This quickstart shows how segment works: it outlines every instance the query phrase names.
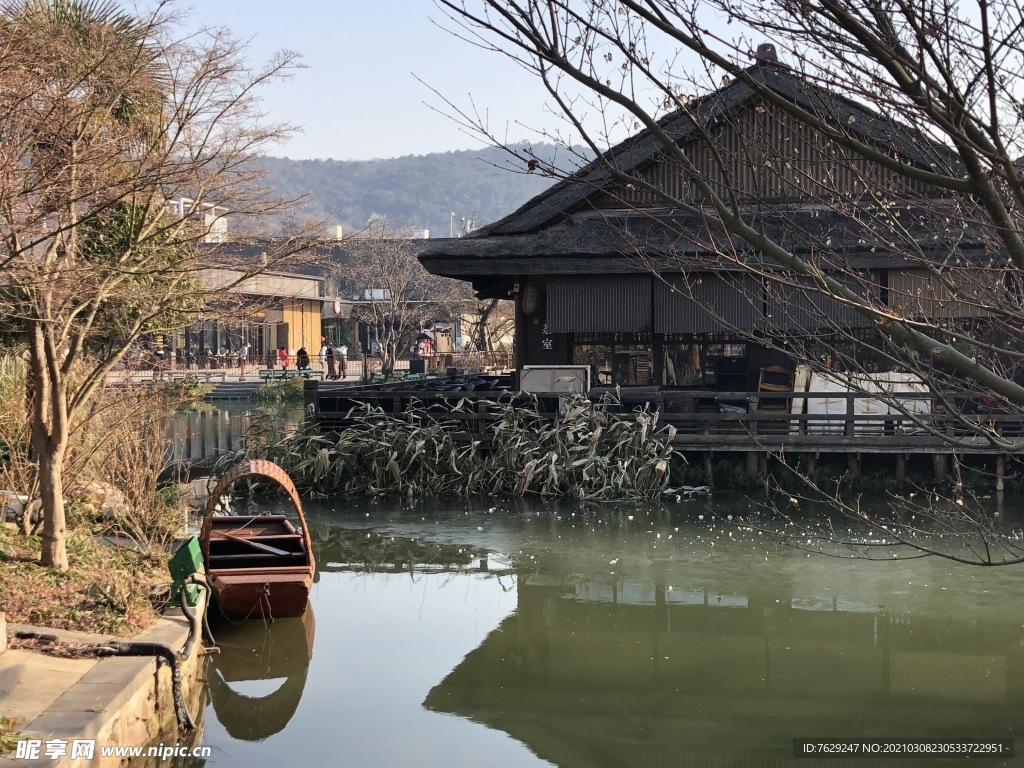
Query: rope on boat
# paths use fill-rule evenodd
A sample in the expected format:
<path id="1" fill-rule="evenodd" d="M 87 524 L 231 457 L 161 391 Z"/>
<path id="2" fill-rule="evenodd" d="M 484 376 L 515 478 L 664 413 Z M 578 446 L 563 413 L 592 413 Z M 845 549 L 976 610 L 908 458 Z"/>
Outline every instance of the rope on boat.
<path id="1" fill-rule="evenodd" d="M 225 614 L 219 603 L 215 599 L 214 602 L 218 608 L 221 618 L 229 624 L 240 625 L 252 619 L 258 610 L 261 618 L 268 629 L 275 620 L 273 615 L 269 598 L 269 584 L 264 584 L 260 597 L 253 605 L 249 612 L 242 619 L 233 619 Z"/>

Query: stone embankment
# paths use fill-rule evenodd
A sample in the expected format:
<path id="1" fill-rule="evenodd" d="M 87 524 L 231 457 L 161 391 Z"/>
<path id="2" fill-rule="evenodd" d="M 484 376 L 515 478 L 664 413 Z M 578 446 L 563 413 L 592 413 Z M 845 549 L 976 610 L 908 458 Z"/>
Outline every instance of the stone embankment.
<path id="1" fill-rule="evenodd" d="M 171 667 L 152 656 L 102 657 L 66 657 L 44 653 L 36 649 L 5 647 L 16 632 L 35 632 L 56 636 L 65 649 L 104 642 L 109 637 L 20 625 L 8 625 L 1 620 L 0 646 L 0 711 L 6 717 L 18 719 L 21 739 L 41 741 L 41 748 L 36 759 L 19 759 L 14 751 L 0 756 L 0 768 L 112 768 L 123 765 L 151 767 L 165 763 L 161 758 L 100 756 L 102 747 L 146 747 L 157 742 L 170 745 L 186 741 L 188 735 L 178 731 L 172 692 Z M 131 641 L 161 643 L 178 652 L 185 645 L 191 624 L 179 609 L 172 609 Z M 195 719 L 199 717 L 201 646 L 197 641 L 188 658 L 180 661 L 183 693 L 188 710 Z M 73 742 L 94 741 L 93 757 L 71 756 Z M 64 755 L 46 756 L 47 741 L 56 746 L 56 752 L 65 744 Z"/>

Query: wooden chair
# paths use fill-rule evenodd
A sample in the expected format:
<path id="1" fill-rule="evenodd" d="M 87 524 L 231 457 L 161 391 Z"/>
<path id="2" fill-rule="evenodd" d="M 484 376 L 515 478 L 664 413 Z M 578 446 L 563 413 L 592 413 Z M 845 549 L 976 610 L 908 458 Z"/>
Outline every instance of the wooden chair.
<path id="1" fill-rule="evenodd" d="M 780 366 L 771 366 L 760 369 L 758 385 L 758 392 L 794 392 L 794 373 Z M 792 400 L 788 398 L 764 397 L 758 397 L 756 411 L 761 412 L 789 413 Z"/>

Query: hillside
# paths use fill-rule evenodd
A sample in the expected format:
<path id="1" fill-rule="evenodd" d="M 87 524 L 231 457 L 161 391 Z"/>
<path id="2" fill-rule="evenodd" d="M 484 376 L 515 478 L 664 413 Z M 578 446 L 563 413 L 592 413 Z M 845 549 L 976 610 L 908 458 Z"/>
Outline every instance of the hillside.
<path id="1" fill-rule="evenodd" d="M 279 196 L 293 198 L 307 193 L 310 197 L 297 212 L 298 219 L 328 219 L 330 223 L 343 225 L 346 230 L 362 227 L 373 216 L 384 216 L 395 226 L 429 230 L 433 237 L 447 237 L 452 227 L 458 232 L 463 218 L 472 219 L 476 227 L 494 221 L 511 212 L 552 183 L 550 179 L 535 174 L 513 171 L 509 164 L 511 155 L 499 149 L 488 148 L 368 161 L 294 160 L 283 158 L 264 158 L 263 164 L 268 173 L 265 183 Z M 553 156 L 557 148 L 550 145 L 533 145 L 538 156 Z"/>

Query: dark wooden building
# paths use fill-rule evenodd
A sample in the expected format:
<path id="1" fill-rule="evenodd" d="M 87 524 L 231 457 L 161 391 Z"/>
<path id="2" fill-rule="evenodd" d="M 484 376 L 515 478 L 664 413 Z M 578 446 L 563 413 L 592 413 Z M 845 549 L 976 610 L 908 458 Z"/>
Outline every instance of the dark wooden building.
<path id="1" fill-rule="evenodd" d="M 877 336 L 873 320 L 819 293 L 811 280 L 789 276 L 755 249 L 723 233 L 703 217 L 666 207 L 666 196 L 700 207 L 703 199 L 653 132 L 644 130 L 499 221 L 457 240 L 432 241 L 419 258 L 431 273 L 471 281 L 478 295 L 516 300 L 516 365 L 589 365 L 599 384 L 709 386 L 721 391 L 756 390 L 760 371 L 772 365 L 793 368 L 795 358 Z M 986 260 L 984 238 L 964 223 L 954 204 L 925 182 L 929 170 L 956 168 L 953 152 L 851 100 L 808 83 L 778 64 L 770 46 L 761 46 L 759 62 L 747 71 L 778 98 L 799 106 L 912 172 L 895 171 L 852 152 L 824 131 L 814 131 L 744 83 L 733 81 L 658 124 L 723 198 L 734 195 L 749 225 L 842 283 L 876 307 L 938 323 L 975 322 L 987 313 L 954 291 L 957 284 L 980 286 L 1004 279 L 999 265 Z M 885 364 L 864 361 L 869 371 Z"/>

